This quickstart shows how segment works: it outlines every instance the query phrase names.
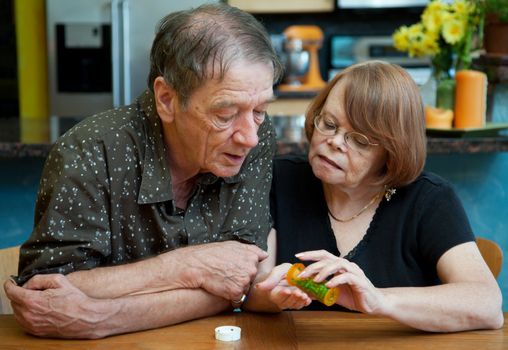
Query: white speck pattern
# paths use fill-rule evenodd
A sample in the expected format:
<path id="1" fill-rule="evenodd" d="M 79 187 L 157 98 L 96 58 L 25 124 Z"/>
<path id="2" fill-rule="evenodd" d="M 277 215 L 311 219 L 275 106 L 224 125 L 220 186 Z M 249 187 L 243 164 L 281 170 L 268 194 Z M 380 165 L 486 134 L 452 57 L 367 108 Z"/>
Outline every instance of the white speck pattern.
<path id="1" fill-rule="evenodd" d="M 35 225 L 31 236 L 21 247 L 19 283 L 23 283 L 36 273 L 69 273 L 73 271 L 130 262 L 183 246 L 234 239 L 255 244 L 266 250 L 266 239 L 271 226 L 269 207 L 269 194 L 272 176 L 272 160 L 275 150 L 275 135 L 268 117 L 259 130 L 259 143 L 249 154 L 239 173 L 233 177 L 221 178 L 209 173 L 202 175 L 183 215 L 177 212 L 173 199 L 171 181 L 159 118 L 156 114 L 152 92 L 146 91 L 132 105 L 104 112 L 88 118 L 71 129 L 58 140 L 47 158 L 41 179 L 35 211 Z"/>

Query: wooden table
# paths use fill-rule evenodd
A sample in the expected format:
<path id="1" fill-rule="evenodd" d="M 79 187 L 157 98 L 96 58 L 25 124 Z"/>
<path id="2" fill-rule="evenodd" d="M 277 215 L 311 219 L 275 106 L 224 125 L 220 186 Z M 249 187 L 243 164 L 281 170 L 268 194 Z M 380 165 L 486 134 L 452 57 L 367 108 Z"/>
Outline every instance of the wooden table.
<path id="1" fill-rule="evenodd" d="M 301 312 L 295 311 L 272 315 L 245 313 L 247 312 L 225 314 L 158 329 L 116 336 L 98 340 L 64 340 L 36 338 L 26 334 L 19 328 L 12 315 L 0 315 L 0 350 L 13 349 L 119 349 L 123 350 L 138 349 L 148 350 L 165 349 L 316 349 L 324 350 L 333 349 L 347 350 L 352 349 L 481 349 L 508 349 L 508 324 L 501 330 L 487 331 L 475 331 L 446 334 L 434 334 L 415 330 L 388 319 L 372 317 L 360 314 L 336 312 Z M 214 328 L 222 325 L 236 325 L 242 328 L 242 339 L 236 342 L 222 342 L 214 339 Z"/>

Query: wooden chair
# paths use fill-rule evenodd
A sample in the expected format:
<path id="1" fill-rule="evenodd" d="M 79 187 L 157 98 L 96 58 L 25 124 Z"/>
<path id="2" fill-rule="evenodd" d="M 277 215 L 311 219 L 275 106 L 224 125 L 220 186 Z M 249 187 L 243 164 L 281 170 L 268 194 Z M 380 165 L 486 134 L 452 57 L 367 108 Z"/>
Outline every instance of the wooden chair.
<path id="1" fill-rule="evenodd" d="M 477 237 L 476 242 L 481 253 L 481 254 L 488 266 L 495 278 L 497 278 L 500 272 L 502 267 L 503 257 L 503 252 L 499 245 L 493 241 L 485 238 Z"/>
<path id="2" fill-rule="evenodd" d="M 19 251 L 19 246 L 8 248 L 0 249 L 0 314 L 12 314 L 12 310 L 9 299 L 6 296 L 3 286 L 4 282 L 12 275 L 16 275 L 18 271 Z"/>

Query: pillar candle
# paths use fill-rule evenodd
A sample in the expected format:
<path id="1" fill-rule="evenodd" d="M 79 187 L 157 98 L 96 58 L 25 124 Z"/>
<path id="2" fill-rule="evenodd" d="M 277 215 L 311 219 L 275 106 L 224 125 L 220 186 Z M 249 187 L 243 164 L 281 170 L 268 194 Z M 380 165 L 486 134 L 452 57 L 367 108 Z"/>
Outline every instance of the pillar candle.
<path id="1" fill-rule="evenodd" d="M 456 73 L 456 83 L 454 120 L 456 128 L 480 128 L 485 126 L 486 100 L 487 78 L 485 74 L 479 71 L 467 70 L 463 70 Z"/>
<path id="2" fill-rule="evenodd" d="M 448 109 L 435 108 L 430 106 L 425 106 L 425 120 L 427 128 L 446 129 L 450 129 L 452 127 L 452 123 L 454 114 L 452 110 Z"/>

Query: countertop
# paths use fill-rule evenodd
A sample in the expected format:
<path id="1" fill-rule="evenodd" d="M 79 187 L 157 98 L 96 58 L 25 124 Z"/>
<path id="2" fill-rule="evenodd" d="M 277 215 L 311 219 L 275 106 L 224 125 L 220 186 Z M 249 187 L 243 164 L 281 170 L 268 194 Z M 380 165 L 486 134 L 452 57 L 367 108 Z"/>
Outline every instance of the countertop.
<path id="1" fill-rule="evenodd" d="M 0 158 L 46 157 L 51 149 L 52 145 L 49 141 L 49 135 L 47 122 L 27 122 L 20 126 L 19 119 L 15 118 L 5 118 L 0 120 Z M 452 154 L 459 153 L 466 154 L 508 152 L 508 136 L 500 136 L 478 137 L 428 137 L 428 154 Z M 307 153 L 308 145 L 307 141 L 297 142 L 290 142 L 278 141 L 278 154 L 291 153 Z"/>

